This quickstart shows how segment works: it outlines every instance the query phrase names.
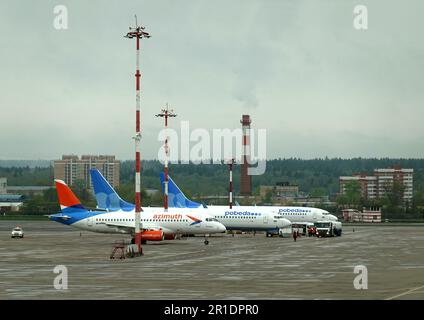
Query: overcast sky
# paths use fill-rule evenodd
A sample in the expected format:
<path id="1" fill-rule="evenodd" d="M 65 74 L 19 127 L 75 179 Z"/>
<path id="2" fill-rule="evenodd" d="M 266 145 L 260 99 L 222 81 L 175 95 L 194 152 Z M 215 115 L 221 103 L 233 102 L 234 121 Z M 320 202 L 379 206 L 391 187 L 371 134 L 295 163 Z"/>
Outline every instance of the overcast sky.
<path id="1" fill-rule="evenodd" d="M 163 123 L 154 116 L 167 101 L 179 117 L 171 120 L 171 127 L 178 129 L 182 120 L 189 120 L 191 128 L 239 128 L 241 115 L 247 113 L 251 115 L 253 129 L 267 128 L 267 158 L 290 157 L 423 157 L 424 147 L 424 42 L 424 1 L 352 0 L 206 1 L 192 0 L 170 1 L 31 1 L 1 0 L 0 5 L 0 159 L 58 159 L 63 154 L 114 154 L 120 159 L 133 159 L 134 147 L 133 142 L 135 99 L 135 42 L 122 37 L 134 23 L 134 13 L 153 37 L 142 41 L 142 159 L 156 159 L 160 144 L 157 137 Z M 368 31 L 358 31 L 353 26 L 353 9 L 359 3 L 368 7 Z M 53 27 L 54 5 L 67 5 L 69 30 L 57 30 Z"/>

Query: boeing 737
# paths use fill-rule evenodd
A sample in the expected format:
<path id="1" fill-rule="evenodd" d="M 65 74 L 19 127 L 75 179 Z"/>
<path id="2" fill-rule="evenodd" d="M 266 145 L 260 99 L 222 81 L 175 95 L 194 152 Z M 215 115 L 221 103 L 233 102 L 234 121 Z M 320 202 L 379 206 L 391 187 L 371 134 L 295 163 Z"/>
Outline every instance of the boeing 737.
<path id="1" fill-rule="evenodd" d="M 338 221 L 337 217 L 322 209 L 309 207 L 276 206 L 234 206 L 233 211 L 238 212 L 253 211 L 265 213 L 268 213 L 275 216 L 280 216 L 288 220 L 293 224 L 301 224 L 314 223 L 318 221 Z M 171 178 L 168 175 L 168 202 L 169 207 L 190 208 L 198 208 L 205 207 L 201 204 L 193 201 L 187 198 Z M 225 212 L 230 212 L 229 207 L 227 206 L 209 206 L 209 208 L 213 208 L 215 212 L 218 207 Z M 164 182 L 164 175 L 162 172 L 160 175 L 162 187 Z"/>
<path id="2" fill-rule="evenodd" d="M 90 211 L 83 207 L 79 200 L 65 182 L 59 180 L 55 180 L 56 188 L 61 209 L 61 213 L 50 215 L 50 219 L 57 222 L 75 227 L 79 229 L 95 232 L 106 233 L 130 234 L 134 237 L 135 225 L 135 214 L 134 210 L 127 211 L 123 210 L 109 212 L 101 211 Z M 176 234 L 209 234 L 226 232 L 226 228 L 213 217 L 204 212 L 193 210 L 170 209 L 168 212 L 164 212 L 163 208 L 143 208 L 141 215 L 141 219 L 142 241 L 157 241 L 174 239 Z"/>
<path id="3" fill-rule="evenodd" d="M 258 231 L 265 231 L 267 234 L 276 233 L 281 229 L 286 228 L 291 226 L 291 222 L 282 215 L 269 212 L 259 211 L 259 207 L 239 208 L 235 210 L 230 210 L 226 207 L 216 206 L 204 209 L 201 205 L 195 206 L 189 204 L 194 203 L 186 198 L 181 198 L 182 193 L 169 198 L 169 207 L 180 212 L 177 210 L 191 210 L 197 213 L 202 212 L 206 212 L 224 225 L 227 230 Z M 113 188 L 97 169 L 91 169 L 90 172 L 98 208 L 113 211 L 129 211 L 134 212 L 134 205 L 123 200 L 120 197 Z M 184 205 L 179 206 L 172 202 L 177 198 L 184 202 Z"/>

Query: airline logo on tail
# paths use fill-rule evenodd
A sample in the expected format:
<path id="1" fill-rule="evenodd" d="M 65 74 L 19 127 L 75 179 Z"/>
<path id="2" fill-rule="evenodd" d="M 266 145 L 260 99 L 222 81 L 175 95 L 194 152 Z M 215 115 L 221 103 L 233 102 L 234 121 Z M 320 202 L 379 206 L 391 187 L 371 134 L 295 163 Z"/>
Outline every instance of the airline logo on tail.
<path id="1" fill-rule="evenodd" d="M 61 207 L 61 211 L 65 213 L 80 212 L 85 212 L 86 210 L 82 205 L 78 198 L 75 195 L 72 191 L 66 184 L 64 181 L 56 179 L 55 182 L 58 197 L 60 206 Z"/>
<path id="2" fill-rule="evenodd" d="M 132 204 L 127 202 L 120 198 L 113 188 L 97 169 L 91 169 L 90 171 L 92 183 L 94 190 L 95 196 L 98 204 L 98 208 L 113 210 L 131 211 L 136 207 Z"/>
<path id="3" fill-rule="evenodd" d="M 188 217 L 192 220 L 195 221 L 189 225 L 191 226 L 194 225 L 199 224 L 203 221 L 199 219 L 188 215 L 186 216 Z"/>
<path id="4" fill-rule="evenodd" d="M 202 207 L 202 204 L 189 200 L 184 194 L 178 187 L 168 174 L 168 205 L 171 209 L 172 207 L 177 208 L 197 208 Z M 161 183 L 162 187 L 162 191 L 164 191 L 164 174 L 162 171 L 160 174 Z"/>

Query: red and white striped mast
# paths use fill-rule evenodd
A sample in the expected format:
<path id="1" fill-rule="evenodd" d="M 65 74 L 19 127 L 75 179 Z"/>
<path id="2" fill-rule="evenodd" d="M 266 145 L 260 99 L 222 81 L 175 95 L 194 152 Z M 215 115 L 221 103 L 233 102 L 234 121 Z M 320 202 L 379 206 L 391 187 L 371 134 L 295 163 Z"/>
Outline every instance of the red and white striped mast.
<path id="1" fill-rule="evenodd" d="M 161 110 L 161 113 L 157 114 L 156 117 L 163 117 L 165 120 L 165 132 L 166 136 L 165 141 L 165 147 L 164 145 L 165 152 L 164 179 L 164 211 L 167 212 L 168 210 L 168 168 L 169 154 L 168 139 L 169 141 L 168 132 L 168 117 L 174 117 L 178 116 L 172 111 L 174 110 L 169 110 L 168 104 L 167 102 L 166 107 L 166 108 Z"/>
<path id="2" fill-rule="evenodd" d="M 233 179 L 232 181 L 233 174 L 232 176 L 233 170 L 233 166 L 236 160 L 232 159 L 228 162 L 229 172 L 229 208 L 232 209 L 233 199 L 233 192 L 232 194 L 233 187 L 232 189 L 233 183 L 232 185 Z"/>
<path id="3" fill-rule="evenodd" d="M 136 75 L 135 73 L 136 81 L 136 134 L 134 138 L 135 142 L 135 242 L 138 246 L 138 250 L 139 254 L 142 254 L 141 239 L 140 223 L 141 203 L 141 190 L 140 186 L 141 182 L 140 173 L 141 158 L 140 153 L 140 142 L 141 138 L 140 121 L 140 79 L 141 75 L 139 67 L 140 39 L 143 38 L 150 38 L 150 35 L 144 31 L 144 27 L 138 25 L 137 20 L 137 16 L 135 16 L 136 22 L 135 28 L 130 27 L 128 32 L 125 37 L 132 39 L 132 38 L 136 38 Z"/>

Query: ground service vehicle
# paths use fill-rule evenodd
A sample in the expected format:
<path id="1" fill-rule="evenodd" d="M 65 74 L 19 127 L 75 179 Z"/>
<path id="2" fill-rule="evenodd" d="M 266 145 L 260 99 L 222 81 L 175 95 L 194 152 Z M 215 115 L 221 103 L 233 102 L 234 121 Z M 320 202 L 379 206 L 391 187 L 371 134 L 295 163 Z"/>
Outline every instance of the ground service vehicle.
<path id="1" fill-rule="evenodd" d="M 319 237 L 324 237 L 341 236 L 342 232 L 342 226 L 341 222 L 337 221 L 319 221 L 315 223 L 316 232 L 316 236 Z"/>
<path id="2" fill-rule="evenodd" d="M 24 233 L 22 229 L 23 228 L 17 227 L 16 227 L 12 230 L 11 234 L 11 238 L 22 238 L 24 237 Z"/>

